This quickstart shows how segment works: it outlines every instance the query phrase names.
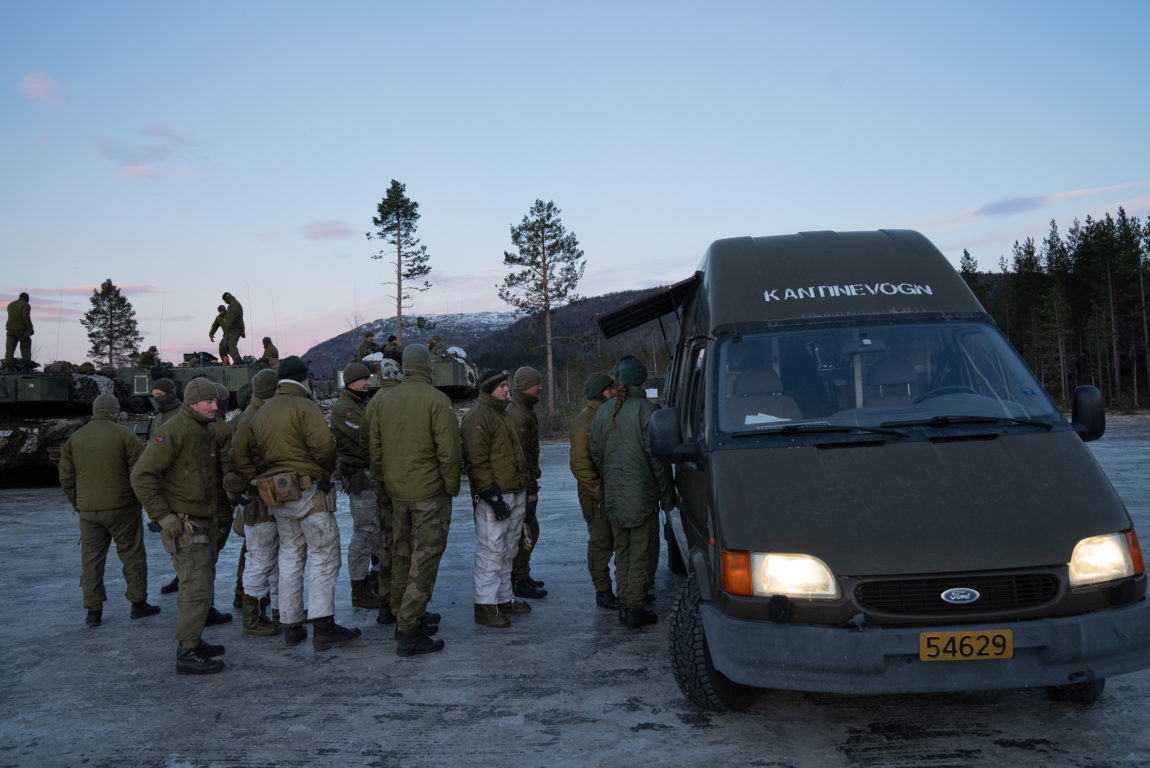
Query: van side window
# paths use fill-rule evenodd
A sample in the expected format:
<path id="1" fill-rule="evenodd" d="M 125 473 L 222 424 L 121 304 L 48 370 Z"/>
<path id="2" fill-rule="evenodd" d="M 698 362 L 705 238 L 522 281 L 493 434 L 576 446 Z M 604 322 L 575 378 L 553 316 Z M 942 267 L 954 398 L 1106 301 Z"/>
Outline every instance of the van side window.
<path id="1" fill-rule="evenodd" d="M 699 347 L 693 350 L 689 358 L 690 362 L 687 377 L 686 423 L 682 424 L 685 439 L 689 441 L 694 439 L 704 431 L 706 366 L 705 367 L 706 347 Z"/>

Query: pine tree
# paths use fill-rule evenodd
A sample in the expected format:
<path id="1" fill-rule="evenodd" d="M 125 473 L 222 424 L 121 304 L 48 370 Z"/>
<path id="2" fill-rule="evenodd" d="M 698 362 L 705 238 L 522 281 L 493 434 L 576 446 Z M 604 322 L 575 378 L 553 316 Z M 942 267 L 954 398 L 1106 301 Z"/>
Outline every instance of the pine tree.
<path id="1" fill-rule="evenodd" d="M 143 338 L 139 333 L 134 310 L 131 304 L 109 278 L 90 296 L 91 308 L 80 321 L 87 331 L 90 343 L 89 356 L 95 360 L 105 362 L 112 367 L 128 365 L 131 357 L 136 354 Z"/>
<path id="2" fill-rule="evenodd" d="M 573 292 L 584 273 L 585 262 L 575 234 L 566 232 L 559 215 L 561 211 L 551 202 L 537 199 L 519 225 L 510 227 L 511 240 L 518 253 L 504 252 L 504 264 L 513 270 L 498 288 L 498 295 L 502 300 L 524 312 L 541 317 L 544 324 L 547 367 L 547 400 L 549 417 L 554 415 L 554 378 L 552 314 L 558 307 L 580 299 Z"/>
<path id="3" fill-rule="evenodd" d="M 372 256 L 373 259 L 394 259 L 395 269 L 395 281 L 384 281 L 384 285 L 395 285 L 397 340 L 402 344 L 404 302 L 411 298 L 410 290 L 424 292 L 432 286 L 426 279 L 421 285 L 413 282 L 430 274 L 429 256 L 426 249 L 415 235 L 419 218 L 418 203 L 412 201 L 405 195 L 405 185 L 393 179 L 385 196 L 377 206 L 378 215 L 371 219 L 377 231 L 366 233 L 366 238 L 382 240 L 394 248 L 394 253 L 386 249 Z"/>

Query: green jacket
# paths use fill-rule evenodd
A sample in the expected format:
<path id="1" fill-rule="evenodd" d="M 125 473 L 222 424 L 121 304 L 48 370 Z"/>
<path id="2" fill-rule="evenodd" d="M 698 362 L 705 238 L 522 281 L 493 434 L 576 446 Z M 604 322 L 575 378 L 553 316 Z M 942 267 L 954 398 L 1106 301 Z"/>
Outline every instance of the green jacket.
<path id="1" fill-rule="evenodd" d="M 150 440 L 131 472 L 131 483 L 137 497 L 153 520 L 160 520 L 169 514 L 182 513 L 188 516 L 202 518 L 212 517 L 214 510 L 216 461 L 209 421 L 186 405 L 181 405 L 179 415 L 164 424 Z"/>
<path id="2" fill-rule="evenodd" d="M 512 393 L 506 413 L 515 431 L 526 461 L 528 478 L 526 488 L 527 494 L 537 494 L 540 489 L 537 480 L 541 475 L 539 460 L 540 451 L 539 442 L 539 421 L 534 409 L 539 399 L 520 392 Z"/>
<path id="3" fill-rule="evenodd" d="M 363 442 L 360 438 L 363 432 L 364 418 L 367 396 L 350 390 L 345 387 L 333 407 L 330 417 L 332 435 L 335 441 L 338 460 L 341 466 L 352 469 L 365 468 L 369 465 L 369 453 L 362 449 Z"/>
<path id="4" fill-rule="evenodd" d="M 223 484 L 226 492 L 234 494 L 244 493 L 250 495 L 252 491 L 247 481 L 240 476 L 235 470 L 234 445 L 237 437 L 242 432 L 247 432 L 250 428 L 250 423 L 265 402 L 262 398 L 253 395 L 247 407 L 233 422 L 232 442 L 228 451 L 229 466 L 231 470 L 224 476 Z"/>
<path id="5" fill-rule="evenodd" d="M 259 479 L 286 472 L 304 473 L 322 482 L 329 481 L 336 464 L 335 444 L 319 405 L 311 398 L 303 385 L 293 381 L 280 381 L 273 398 L 266 402 L 252 419 L 247 430 L 233 438 L 232 453 L 234 470 L 246 480 Z"/>
<path id="6" fill-rule="evenodd" d="M 376 427 L 371 433 L 371 466 L 380 470 L 382 476 L 371 473 L 376 480 L 382 480 L 388 496 L 396 501 L 419 501 L 441 495 L 456 496 L 460 488 L 461 463 L 459 424 L 448 397 L 432 387 L 430 373 L 418 370 L 406 371 L 404 380 L 388 393 L 372 416 Z"/>
<path id="7" fill-rule="evenodd" d="M 174 418 L 179 414 L 182 403 L 176 396 L 170 395 L 163 404 L 159 405 L 159 409 L 150 422 L 148 432 L 148 439 L 151 440 L 157 433 L 160 428 L 168 421 Z"/>
<path id="8" fill-rule="evenodd" d="M 601 396 L 588 401 L 587 405 L 573 420 L 570 427 L 570 452 L 569 463 L 571 471 L 577 482 L 578 488 L 597 502 L 603 499 L 603 480 L 591 457 L 590 442 L 590 431 L 592 422 L 598 409 L 605 402 Z"/>
<path id="9" fill-rule="evenodd" d="M 380 351 L 380 349 L 373 341 L 369 341 L 365 339 L 359 346 L 357 350 L 356 357 L 357 361 L 361 360 L 366 356 L 375 352 Z"/>
<path id="10" fill-rule="evenodd" d="M 384 396 L 393 390 L 401 381 L 394 379 L 383 379 L 380 388 L 368 401 L 365 407 L 359 434 L 360 444 L 359 449 L 362 454 L 367 456 L 370 463 L 372 458 L 372 436 L 377 428 L 387 430 L 387 425 L 380 424 L 375 415 L 384 400 Z M 372 463 L 370 471 L 372 478 L 382 478 L 382 467 Z"/>
<path id="11" fill-rule="evenodd" d="M 140 506 L 131 485 L 130 474 L 144 449 L 131 429 L 116 423 L 112 415 L 98 414 L 66 440 L 62 448 L 58 467 L 61 486 L 74 509 L 81 512 L 121 509 Z"/>
<path id="12" fill-rule="evenodd" d="M 210 425 L 213 444 L 213 454 L 216 460 L 216 504 L 221 511 L 230 510 L 232 505 L 228 501 L 224 481 L 226 476 L 233 473 L 231 447 L 236 421 L 227 422 L 221 411 Z"/>
<path id="13" fill-rule="evenodd" d="M 618 396 L 607 401 L 595 414 L 590 431 L 590 448 L 593 461 L 603 478 L 605 511 L 612 525 L 623 528 L 636 527 L 657 511 L 661 500 L 670 500 L 673 496 L 672 474 L 668 465 L 654 458 L 651 452 L 649 434 L 650 416 L 659 407 L 645 398 L 645 393 L 640 387 L 633 387 L 616 416 L 616 428 L 612 429 L 611 422 Z"/>
<path id="14" fill-rule="evenodd" d="M 32 334 L 34 330 L 30 315 L 30 305 L 28 301 L 21 297 L 7 304 L 7 316 L 6 331 L 11 334 Z"/>
<path id="15" fill-rule="evenodd" d="M 218 313 L 212 324 L 209 334 L 209 338 L 213 338 L 217 330 L 223 332 L 227 331 L 224 325 L 224 321 L 226 316 L 226 311 Z"/>
<path id="16" fill-rule="evenodd" d="M 527 460 L 508 414 L 510 404 L 485 392 L 480 394 L 478 404 L 468 411 L 462 422 L 461 429 L 463 436 L 463 454 L 467 462 L 472 494 L 477 494 L 496 484 L 503 493 L 524 492 L 531 481 L 529 477 Z"/>
<path id="17" fill-rule="evenodd" d="M 225 331 L 236 330 L 241 332 L 245 331 L 242 305 L 233 297 L 224 300 L 227 308 L 222 318 L 219 322 L 219 327 Z"/>

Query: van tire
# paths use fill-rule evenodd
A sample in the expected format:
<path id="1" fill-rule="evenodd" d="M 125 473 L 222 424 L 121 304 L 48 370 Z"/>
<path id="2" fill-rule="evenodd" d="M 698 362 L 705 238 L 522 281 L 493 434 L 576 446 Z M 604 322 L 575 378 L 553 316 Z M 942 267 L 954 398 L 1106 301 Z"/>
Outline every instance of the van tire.
<path id="1" fill-rule="evenodd" d="M 1084 682 L 1055 686 L 1046 687 L 1045 692 L 1049 700 L 1057 702 L 1068 703 L 1093 704 L 1097 702 L 1105 688 L 1105 677 Z"/>
<path id="2" fill-rule="evenodd" d="M 688 577 L 674 603 L 669 618 L 669 648 L 675 680 L 685 697 L 700 707 L 717 711 L 739 711 L 751 706 L 763 694 L 763 689 L 734 682 L 713 667 L 701 617 L 701 596 L 696 575 L 692 574 Z"/>
<path id="3" fill-rule="evenodd" d="M 679 547 L 672 528 L 670 522 L 664 522 L 664 535 L 667 545 L 667 566 L 671 573 L 680 576 L 685 575 L 687 571 L 683 555 Z"/>

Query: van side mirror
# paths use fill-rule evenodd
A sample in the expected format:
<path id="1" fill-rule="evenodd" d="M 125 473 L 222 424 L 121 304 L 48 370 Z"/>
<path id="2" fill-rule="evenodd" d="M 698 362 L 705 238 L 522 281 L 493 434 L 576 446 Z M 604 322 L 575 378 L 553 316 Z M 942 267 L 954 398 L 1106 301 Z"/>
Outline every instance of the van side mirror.
<path id="1" fill-rule="evenodd" d="M 652 452 L 657 459 L 673 463 L 701 461 L 701 453 L 696 443 L 684 443 L 681 430 L 678 409 L 665 407 L 654 412 L 651 417 L 650 430 L 650 439 Z"/>
<path id="2" fill-rule="evenodd" d="M 1071 425 L 1084 442 L 1096 440 L 1103 436 L 1105 429 L 1105 423 L 1104 400 L 1101 392 L 1097 387 L 1086 385 L 1075 388 L 1072 397 L 1072 406 Z"/>

